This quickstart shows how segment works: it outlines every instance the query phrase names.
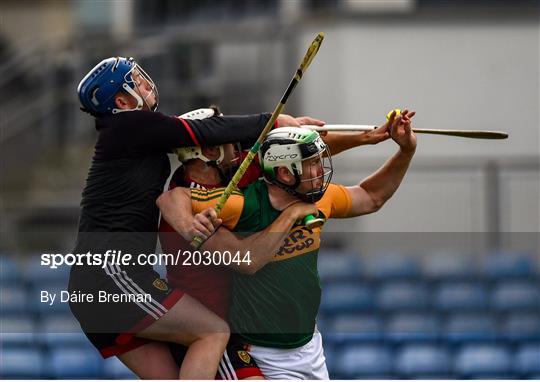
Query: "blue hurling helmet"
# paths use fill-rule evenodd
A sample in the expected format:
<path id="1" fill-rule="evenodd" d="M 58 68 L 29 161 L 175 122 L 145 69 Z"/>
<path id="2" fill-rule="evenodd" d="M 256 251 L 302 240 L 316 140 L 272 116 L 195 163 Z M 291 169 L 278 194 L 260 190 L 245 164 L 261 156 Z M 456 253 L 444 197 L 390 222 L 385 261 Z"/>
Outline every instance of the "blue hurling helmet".
<path id="1" fill-rule="evenodd" d="M 114 114 L 125 111 L 141 110 L 146 100 L 141 97 L 132 76 L 133 71 L 136 70 L 150 85 L 155 96 L 156 102 L 153 106 L 148 108 L 153 111 L 157 109 L 158 99 L 157 89 L 154 83 L 150 77 L 136 62 L 133 58 L 115 57 L 111 57 L 102 61 L 91 70 L 81 81 L 78 86 L 77 91 L 82 107 L 81 109 L 93 115 Z M 133 109 L 117 109 L 115 102 L 115 96 L 119 91 L 123 91 L 134 97 L 137 102 L 137 106 Z"/>

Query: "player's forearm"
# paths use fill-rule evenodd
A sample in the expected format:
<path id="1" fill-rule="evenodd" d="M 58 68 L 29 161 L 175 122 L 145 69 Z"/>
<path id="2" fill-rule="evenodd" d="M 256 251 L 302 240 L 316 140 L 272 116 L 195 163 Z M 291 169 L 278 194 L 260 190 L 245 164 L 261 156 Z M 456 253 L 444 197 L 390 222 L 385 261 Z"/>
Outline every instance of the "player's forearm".
<path id="1" fill-rule="evenodd" d="M 174 190 L 167 191 L 160 195 L 156 201 L 156 204 L 160 210 L 162 218 L 177 232 L 183 236 L 187 240 L 191 240 L 192 238 L 187 236 L 193 221 L 191 197 L 181 188 L 175 188 Z"/>
<path id="2" fill-rule="evenodd" d="M 244 269 L 248 273 L 253 274 L 269 263 L 282 245 L 283 245 L 298 217 L 296 216 L 287 209 L 281 213 L 279 217 L 268 227 L 264 230 L 254 234 L 247 238 L 250 242 L 246 243 L 253 249 L 253 265 L 248 269 Z"/>
<path id="3" fill-rule="evenodd" d="M 329 132 L 327 135 L 322 137 L 323 141 L 328 145 L 330 153 L 334 156 L 344 151 L 363 145 L 368 144 L 368 141 L 366 140 L 367 134 L 351 134 L 343 133 Z"/>
<path id="4" fill-rule="evenodd" d="M 219 116 L 198 120 L 186 120 L 197 138 L 198 142 L 204 142 L 204 144 L 209 146 L 235 142 L 242 142 L 251 144 L 256 141 L 261 132 L 270 118 L 270 114 L 255 114 L 257 115 L 235 116 Z"/>
<path id="5" fill-rule="evenodd" d="M 250 235 L 246 237 L 241 237 L 234 234 L 226 229 L 221 228 L 203 244 L 203 249 L 213 251 L 228 251 L 232 253 L 239 251 L 244 254 L 249 250 L 251 263 L 231 263 L 228 267 L 237 272 L 249 274 L 254 274 L 272 260 L 275 254 L 283 244 L 292 227 L 298 218 L 291 210 L 287 209 L 281 213 L 279 217 L 269 226 L 264 230 Z"/>
<path id="6" fill-rule="evenodd" d="M 373 174 L 361 182 L 359 186 L 364 189 L 371 198 L 373 202 L 375 210 L 379 209 L 389 200 L 399 187 L 409 167 L 411 161 L 414 155 L 414 151 L 410 152 L 405 152 L 400 149 L 382 166 Z"/>

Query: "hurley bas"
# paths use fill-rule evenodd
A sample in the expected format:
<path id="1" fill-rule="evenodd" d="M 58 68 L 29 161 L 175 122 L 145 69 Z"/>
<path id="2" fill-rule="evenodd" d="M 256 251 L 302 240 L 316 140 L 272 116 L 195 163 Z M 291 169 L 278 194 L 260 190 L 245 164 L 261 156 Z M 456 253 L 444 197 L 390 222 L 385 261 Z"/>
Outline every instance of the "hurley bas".
<path id="1" fill-rule="evenodd" d="M 52 293 L 48 291 L 42 290 L 41 293 L 41 303 L 46 303 L 50 305 L 54 304 L 59 294 L 59 302 L 64 303 L 69 302 L 74 303 L 91 302 L 104 303 L 143 302 L 152 302 L 152 298 L 151 294 L 136 294 L 114 293 L 109 293 L 103 290 L 99 291 L 97 295 L 88 293 L 82 293 L 78 291 L 71 292 L 67 291 L 60 291 L 60 293 Z"/>

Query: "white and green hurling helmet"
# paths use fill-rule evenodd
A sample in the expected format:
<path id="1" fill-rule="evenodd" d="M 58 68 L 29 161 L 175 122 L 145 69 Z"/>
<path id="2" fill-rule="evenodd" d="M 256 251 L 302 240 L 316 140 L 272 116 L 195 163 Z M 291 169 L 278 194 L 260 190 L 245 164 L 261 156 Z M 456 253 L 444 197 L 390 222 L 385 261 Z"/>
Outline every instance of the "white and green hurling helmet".
<path id="1" fill-rule="evenodd" d="M 330 153 L 327 146 L 323 141 L 318 133 L 309 129 L 292 127 L 283 127 L 272 130 L 267 136 L 260 149 L 259 154 L 260 164 L 266 180 L 307 202 L 316 202 L 323 196 L 330 182 L 333 171 Z M 321 162 L 323 170 L 322 175 L 315 178 L 307 179 L 301 179 L 302 171 L 302 161 L 314 158 L 318 157 Z M 292 185 L 287 185 L 283 183 L 276 178 L 276 167 L 286 167 L 295 176 L 296 182 Z M 322 177 L 322 186 L 316 187 L 314 184 L 311 190 L 306 193 L 299 193 L 297 189 L 301 182 L 313 181 Z"/>

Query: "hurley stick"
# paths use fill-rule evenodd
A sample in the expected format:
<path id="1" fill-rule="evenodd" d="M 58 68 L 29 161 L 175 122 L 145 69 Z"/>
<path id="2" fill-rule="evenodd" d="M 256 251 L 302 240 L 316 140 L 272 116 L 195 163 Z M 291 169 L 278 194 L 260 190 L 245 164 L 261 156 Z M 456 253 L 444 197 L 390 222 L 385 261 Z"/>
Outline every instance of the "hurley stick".
<path id="1" fill-rule="evenodd" d="M 455 130 L 433 129 L 427 129 L 411 128 L 414 133 L 428 134 L 454 136 L 466 138 L 483 139 L 504 139 L 508 138 L 508 133 L 499 131 L 477 130 Z M 351 132 L 366 132 L 371 131 L 377 128 L 377 126 L 369 125 L 357 125 L 335 124 L 328 124 L 323 126 L 307 125 L 301 126 L 304 128 L 308 128 L 317 131 L 325 131 L 330 132 L 334 131 Z"/>
<path id="2" fill-rule="evenodd" d="M 324 38 L 324 33 L 319 33 L 311 44 L 294 76 L 288 86 L 286 90 L 256 142 L 250 150 L 248 154 L 239 167 L 232 179 L 226 187 L 215 208 L 218 217 L 221 210 L 232 193 L 236 189 L 238 184 L 257 153 L 262 143 L 271 129 L 279 115 L 282 111 L 289 97 L 301 79 L 304 73 L 312 62 L 318 51 Z M 317 219 L 312 216 L 305 217 L 306 224 L 312 227 L 322 225 L 323 219 Z M 202 237 L 196 236 L 191 243 L 194 248 L 198 248 L 202 245 L 203 241 Z"/>

